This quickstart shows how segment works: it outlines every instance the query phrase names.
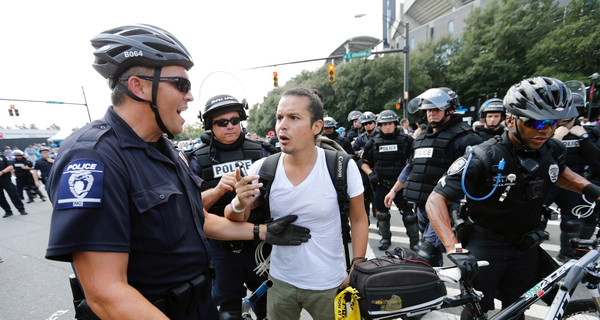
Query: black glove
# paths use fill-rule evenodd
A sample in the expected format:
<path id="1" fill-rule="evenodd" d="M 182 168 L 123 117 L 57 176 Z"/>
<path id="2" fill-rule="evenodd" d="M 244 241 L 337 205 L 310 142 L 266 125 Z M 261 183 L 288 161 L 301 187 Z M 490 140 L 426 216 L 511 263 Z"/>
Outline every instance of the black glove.
<path id="1" fill-rule="evenodd" d="M 300 244 L 308 241 L 311 237 L 309 229 L 291 224 L 293 222 L 297 219 L 297 215 L 289 215 L 273 221 L 266 224 L 267 229 L 265 241 L 273 245 L 300 245 Z"/>
<path id="2" fill-rule="evenodd" d="M 465 284 L 465 286 L 471 286 L 473 280 L 478 273 L 479 269 L 476 258 L 472 255 L 468 253 L 451 253 L 446 256 L 461 270 L 461 279 Z"/>
<path id="3" fill-rule="evenodd" d="M 373 170 L 368 176 L 370 182 L 372 186 L 374 186 L 378 185 L 379 181 L 379 176 Z"/>

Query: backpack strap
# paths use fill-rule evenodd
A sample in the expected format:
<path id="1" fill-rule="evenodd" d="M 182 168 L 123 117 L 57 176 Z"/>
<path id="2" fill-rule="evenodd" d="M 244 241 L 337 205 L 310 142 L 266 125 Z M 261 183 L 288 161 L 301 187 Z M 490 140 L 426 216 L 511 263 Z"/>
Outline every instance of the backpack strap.
<path id="1" fill-rule="evenodd" d="M 260 188 L 260 191 L 263 196 L 264 206 L 265 211 L 267 216 L 267 220 L 271 219 L 270 211 L 269 200 L 270 189 L 274 179 L 277 168 L 278 162 L 281 156 L 281 153 L 276 153 L 265 158 L 262 164 L 258 174 L 260 177 L 259 182 L 263 183 L 263 187 Z"/>
<path id="2" fill-rule="evenodd" d="M 341 217 L 342 237 L 345 253 L 347 269 L 350 269 L 350 260 L 349 251 L 347 244 L 351 242 L 351 237 L 349 219 L 350 199 L 347 192 L 347 170 L 348 164 L 351 158 L 346 152 L 338 151 L 324 150 L 329 173 L 337 193 L 338 204 Z"/>

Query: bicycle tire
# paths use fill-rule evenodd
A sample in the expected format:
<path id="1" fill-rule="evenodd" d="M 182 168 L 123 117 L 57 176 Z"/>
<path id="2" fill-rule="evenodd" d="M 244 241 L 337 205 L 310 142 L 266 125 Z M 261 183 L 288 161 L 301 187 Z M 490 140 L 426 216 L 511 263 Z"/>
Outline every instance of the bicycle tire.
<path id="1" fill-rule="evenodd" d="M 577 315 L 587 316 L 585 315 L 594 316 L 596 319 L 598 316 L 598 311 L 592 299 L 582 299 L 570 301 L 567 305 L 565 312 L 564 318 L 574 319 Z"/>

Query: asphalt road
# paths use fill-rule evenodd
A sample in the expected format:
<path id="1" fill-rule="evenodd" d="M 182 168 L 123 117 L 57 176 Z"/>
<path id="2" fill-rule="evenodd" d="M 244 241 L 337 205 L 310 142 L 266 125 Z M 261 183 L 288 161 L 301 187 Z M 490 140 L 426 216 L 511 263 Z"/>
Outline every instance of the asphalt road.
<path id="1" fill-rule="evenodd" d="M 51 212 L 51 206 L 49 202 L 43 202 L 37 201 L 26 205 L 29 216 L 16 215 L 9 218 L 0 219 L 0 255 L 4 260 L 0 267 L 0 320 L 6 320 L 73 319 L 74 314 L 68 277 L 72 272 L 70 264 L 46 260 L 44 257 L 47 244 Z M 408 246 L 408 242 L 398 210 L 392 210 L 392 229 L 393 235 L 391 248 L 398 246 Z M 558 244 L 559 232 L 558 221 L 551 221 L 548 227 L 551 237 L 543 246 L 552 256 L 556 256 L 559 248 Z M 385 253 L 377 249 L 378 242 L 380 238 L 375 227 L 375 219 L 370 216 L 371 222 L 368 253 L 369 257 L 381 256 Z M 548 308 L 541 304 L 535 306 L 525 314 L 529 317 L 542 318 Z M 460 310 L 448 309 L 436 315 L 455 319 Z M 447 285 L 449 295 L 457 293 L 457 288 L 451 285 Z M 577 290 L 575 296 L 586 296 L 584 290 Z M 303 313 L 302 319 L 312 319 L 307 313 Z"/>

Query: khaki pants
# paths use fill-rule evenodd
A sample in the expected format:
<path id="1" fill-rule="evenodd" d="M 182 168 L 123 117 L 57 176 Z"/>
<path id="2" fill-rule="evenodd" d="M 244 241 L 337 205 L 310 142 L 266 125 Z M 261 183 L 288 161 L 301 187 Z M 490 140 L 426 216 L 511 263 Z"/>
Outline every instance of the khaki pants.
<path id="1" fill-rule="evenodd" d="M 314 320 L 331 320 L 335 318 L 334 313 L 334 300 L 337 294 L 338 288 L 334 288 L 325 290 L 306 290 L 297 288 L 294 286 L 269 276 L 269 279 L 273 281 L 273 287 L 267 291 L 268 296 L 267 303 L 267 318 L 270 320 L 295 320 L 300 319 L 300 314 L 303 307 L 311 315 Z"/>

